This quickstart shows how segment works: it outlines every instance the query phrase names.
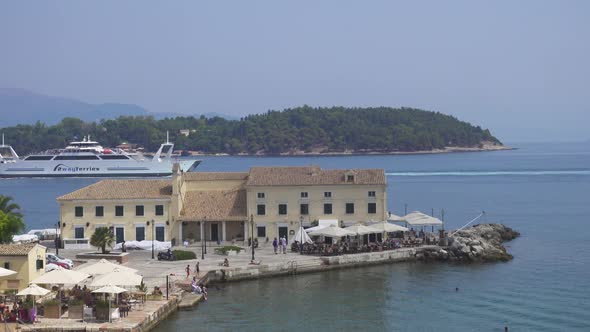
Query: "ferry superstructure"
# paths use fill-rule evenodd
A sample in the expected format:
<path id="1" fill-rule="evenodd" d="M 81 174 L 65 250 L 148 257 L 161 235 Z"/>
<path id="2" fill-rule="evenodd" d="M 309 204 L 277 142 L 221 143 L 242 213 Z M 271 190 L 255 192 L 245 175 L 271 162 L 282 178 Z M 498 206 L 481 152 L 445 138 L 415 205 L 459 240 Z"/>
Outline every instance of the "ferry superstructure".
<path id="1" fill-rule="evenodd" d="M 197 160 L 173 160 L 172 155 L 174 144 L 167 141 L 160 146 L 153 158 L 148 159 L 141 155 L 127 153 L 121 150 L 103 148 L 97 141 L 91 141 L 89 137 L 82 140 L 72 142 L 65 148 L 55 153 L 35 154 L 20 158 L 13 148 L 9 145 L 4 145 L 4 136 L 0 148 L 0 177 L 4 178 L 25 177 L 163 177 L 172 175 L 173 163 L 179 163 L 183 171 L 194 171 L 201 161 Z"/>

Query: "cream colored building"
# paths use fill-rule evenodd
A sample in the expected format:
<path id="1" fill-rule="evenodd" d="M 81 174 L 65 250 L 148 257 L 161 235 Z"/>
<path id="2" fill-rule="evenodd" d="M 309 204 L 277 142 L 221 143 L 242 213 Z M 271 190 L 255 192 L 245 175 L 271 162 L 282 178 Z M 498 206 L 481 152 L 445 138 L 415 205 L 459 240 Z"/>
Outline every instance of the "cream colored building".
<path id="1" fill-rule="evenodd" d="M 252 167 L 249 172 L 198 172 L 182 173 L 176 169 L 171 180 L 104 180 L 58 198 L 63 238 L 67 247 L 88 247 L 88 240 L 96 228 L 107 227 L 112 228 L 118 242 L 132 240 L 151 240 L 154 233 L 156 240 L 171 241 L 176 245 L 199 242 L 203 239 L 212 242 L 242 242 L 250 238 L 252 230 L 261 243 L 279 236 L 292 236 L 301 223 L 307 227 L 321 219 L 336 219 L 342 224 L 386 219 L 386 181 L 383 169 L 333 170 L 324 170 L 316 166 L 305 167 Z"/>
<path id="2" fill-rule="evenodd" d="M 0 266 L 18 273 L 14 275 L 0 278 L 0 291 L 11 290 L 20 290 L 27 287 L 31 281 L 45 273 L 45 261 L 46 247 L 36 244 L 0 244 Z"/>

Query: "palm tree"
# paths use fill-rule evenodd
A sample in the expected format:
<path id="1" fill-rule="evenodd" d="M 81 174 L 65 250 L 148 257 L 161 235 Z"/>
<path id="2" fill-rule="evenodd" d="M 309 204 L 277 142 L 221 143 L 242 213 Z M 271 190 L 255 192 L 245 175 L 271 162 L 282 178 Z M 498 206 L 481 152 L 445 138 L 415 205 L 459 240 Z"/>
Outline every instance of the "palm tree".
<path id="1" fill-rule="evenodd" d="M 90 239 L 90 244 L 96 247 L 101 248 L 103 254 L 107 253 L 106 246 L 111 247 L 115 239 L 114 235 L 107 227 L 102 227 L 97 229 L 93 234 Z"/>
<path id="2" fill-rule="evenodd" d="M 17 215 L 12 214 L 8 214 L 0 210 L 0 243 L 11 243 L 12 241 L 13 235 L 19 234 L 21 232 L 25 229 L 25 225 L 22 219 Z"/>
<path id="3" fill-rule="evenodd" d="M 3 213 L 14 215 L 20 218 L 22 218 L 22 214 L 20 212 L 20 207 L 19 205 L 15 203 L 10 203 L 13 199 L 13 197 L 9 196 L 0 195 L 0 211 L 5 212 Z"/>
<path id="4" fill-rule="evenodd" d="M 25 224 L 22 219 L 22 215 L 20 212 L 20 206 L 15 203 L 11 203 L 13 198 L 9 196 L 0 195 L 0 243 L 11 243 L 12 241 L 13 235 L 17 234 L 21 232 L 25 229 Z"/>

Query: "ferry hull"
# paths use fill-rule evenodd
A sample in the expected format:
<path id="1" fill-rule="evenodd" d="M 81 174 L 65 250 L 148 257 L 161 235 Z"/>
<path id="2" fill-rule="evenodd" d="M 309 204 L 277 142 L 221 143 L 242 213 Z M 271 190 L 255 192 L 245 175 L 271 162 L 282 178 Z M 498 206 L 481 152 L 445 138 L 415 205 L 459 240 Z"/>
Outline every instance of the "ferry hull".
<path id="1" fill-rule="evenodd" d="M 0 178 L 28 178 L 81 177 L 164 177 L 172 175 L 173 162 L 171 160 L 153 161 L 138 161 L 118 162 L 103 161 L 90 163 L 86 162 L 76 162 L 60 163 L 52 161 L 26 161 L 20 160 L 15 162 L 0 164 Z M 182 171 L 194 171 L 201 161 L 197 160 L 182 160 L 180 163 Z"/>

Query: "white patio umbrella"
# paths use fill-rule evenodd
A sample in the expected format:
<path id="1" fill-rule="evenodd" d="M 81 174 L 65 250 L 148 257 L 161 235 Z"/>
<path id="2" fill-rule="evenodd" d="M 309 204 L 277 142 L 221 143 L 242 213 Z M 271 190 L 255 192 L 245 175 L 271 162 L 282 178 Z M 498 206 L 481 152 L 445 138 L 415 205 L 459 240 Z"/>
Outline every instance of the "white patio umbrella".
<path id="1" fill-rule="evenodd" d="M 61 269 L 63 270 L 53 270 L 44 274 L 37 278 L 32 281 L 33 283 L 40 284 L 53 284 L 58 285 L 73 284 L 77 284 L 90 277 L 88 274 L 80 272 L 73 270 Z"/>
<path id="2" fill-rule="evenodd" d="M 24 296 L 28 295 L 37 296 L 43 296 L 49 293 L 51 291 L 49 290 L 41 287 L 35 284 L 31 283 L 28 287 L 20 291 L 15 295 L 20 296 Z"/>
<path id="3" fill-rule="evenodd" d="M 357 235 L 362 235 L 375 233 L 379 233 L 381 231 L 379 231 L 367 226 L 365 226 L 359 223 L 345 228 L 343 229 L 348 230 L 353 232 Z"/>
<path id="4" fill-rule="evenodd" d="M 357 234 L 349 230 L 344 229 L 334 225 L 332 225 L 309 233 L 309 235 L 314 236 L 336 237 L 351 236 L 355 235 Z"/>
<path id="5" fill-rule="evenodd" d="M 387 220 L 390 221 L 396 222 L 399 221 L 403 221 L 403 217 L 390 213 L 389 214 Z"/>
<path id="6" fill-rule="evenodd" d="M 104 259 L 101 260 L 93 264 L 87 265 L 80 268 L 77 271 L 85 273 L 92 275 L 103 275 L 114 271 L 115 270 L 124 271 L 133 273 L 137 273 L 137 270 L 117 264 Z"/>
<path id="7" fill-rule="evenodd" d="M 121 286 L 136 286 L 140 285 L 143 279 L 142 276 L 131 272 L 115 269 L 114 271 L 104 275 L 98 276 L 91 284 L 91 286 L 96 287 L 108 286 L 112 285 Z"/>
<path id="8" fill-rule="evenodd" d="M 428 215 L 418 211 L 414 211 L 401 218 L 409 225 L 416 226 L 442 226 L 443 222 L 437 218 Z"/>
<path id="9" fill-rule="evenodd" d="M 313 242 L 303 227 L 300 227 L 295 234 L 290 240 L 289 243 L 291 244 L 297 241 L 300 243 L 313 243 Z"/>
<path id="10" fill-rule="evenodd" d="M 15 271 L 14 271 L 0 267 L 0 277 L 5 277 L 13 275 L 18 273 Z"/>
<path id="11" fill-rule="evenodd" d="M 404 231 L 408 231 L 408 228 L 394 224 L 392 224 L 384 221 L 382 222 L 378 222 L 374 224 L 371 224 L 369 227 L 380 232 L 391 232 Z"/>
<path id="12" fill-rule="evenodd" d="M 110 285 L 99 288 L 91 293 L 117 294 L 127 292 L 127 290 L 123 288 L 115 286 Z M 108 303 L 109 305 L 108 311 L 109 315 L 109 322 L 111 322 L 111 318 L 110 307 L 111 309 L 110 303 L 110 299 Z"/>

